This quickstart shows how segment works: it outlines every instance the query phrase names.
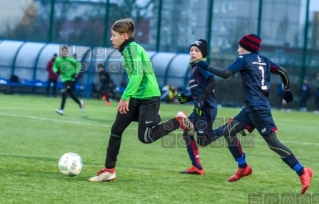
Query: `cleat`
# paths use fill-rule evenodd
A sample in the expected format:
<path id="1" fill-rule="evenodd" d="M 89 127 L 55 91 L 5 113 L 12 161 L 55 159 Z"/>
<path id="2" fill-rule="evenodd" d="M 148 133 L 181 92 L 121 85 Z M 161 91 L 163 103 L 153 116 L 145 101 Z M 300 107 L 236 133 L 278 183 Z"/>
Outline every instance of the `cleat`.
<path id="1" fill-rule="evenodd" d="M 179 121 L 181 129 L 182 129 L 188 133 L 188 135 L 192 136 L 193 135 L 195 134 L 195 130 L 194 126 L 190 120 L 188 118 L 186 114 L 187 113 L 185 113 L 181 111 L 179 111 L 176 116 L 175 118 Z"/>
<path id="2" fill-rule="evenodd" d="M 242 130 L 238 133 L 242 136 L 246 136 L 247 135 L 245 129 Z M 227 122 L 225 123 L 228 124 L 233 120 L 233 119 L 234 118 L 229 118 Z"/>
<path id="3" fill-rule="evenodd" d="M 201 169 L 201 170 L 194 166 L 191 167 L 185 170 L 179 172 L 179 173 L 184 174 L 191 174 L 200 175 L 204 175 L 204 168 Z"/>
<path id="4" fill-rule="evenodd" d="M 228 180 L 228 182 L 234 182 L 242 178 L 243 177 L 247 176 L 251 174 L 252 174 L 252 169 L 248 164 L 247 166 L 244 170 L 244 168 L 238 168 L 238 169 L 235 174 L 231 176 Z"/>
<path id="5" fill-rule="evenodd" d="M 116 176 L 115 171 L 115 169 L 109 169 L 105 168 L 103 169 L 96 173 L 98 174 L 95 176 L 90 178 L 89 181 L 92 182 L 110 182 L 115 181 Z"/>
<path id="6" fill-rule="evenodd" d="M 300 176 L 300 180 L 302 185 L 301 194 L 304 194 L 306 192 L 310 185 L 312 176 L 313 174 L 313 170 L 310 168 L 304 168 L 304 174 Z"/>
<path id="7" fill-rule="evenodd" d="M 56 109 L 55 112 L 61 115 L 64 115 L 64 111 L 61 109 Z"/>
<path id="8" fill-rule="evenodd" d="M 106 101 L 106 106 L 110 106 L 111 104 L 112 103 L 108 101 L 107 103 Z"/>
<path id="9" fill-rule="evenodd" d="M 105 101 L 106 100 L 106 96 L 104 94 L 102 98 L 100 99 Z"/>
<path id="10" fill-rule="evenodd" d="M 83 113 L 84 110 L 84 101 L 82 100 L 80 100 L 80 108 Z"/>

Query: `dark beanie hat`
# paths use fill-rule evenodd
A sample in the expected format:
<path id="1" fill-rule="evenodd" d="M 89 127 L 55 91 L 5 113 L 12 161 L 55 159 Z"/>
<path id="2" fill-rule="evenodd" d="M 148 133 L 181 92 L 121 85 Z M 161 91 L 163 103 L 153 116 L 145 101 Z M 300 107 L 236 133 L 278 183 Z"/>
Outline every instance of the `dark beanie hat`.
<path id="1" fill-rule="evenodd" d="M 190 45 L 189 49 L 189 51 L 192 46 L 196 46 L 201 51 L 203 58 L 206 58 L 208 49 L 207 45 L 207 41 L 202 39 L 198 39 L 200 40 L 197 40 Z"/>
<path id="2" fill-rule="evenodd" d="M 239 44 L 241 47 L 248 51 L 253 52 L 259 52 L 260 49 L 261 39 L 258 35 L 252 34 L 248 34 L 246 35 L 240 39 Z"/>

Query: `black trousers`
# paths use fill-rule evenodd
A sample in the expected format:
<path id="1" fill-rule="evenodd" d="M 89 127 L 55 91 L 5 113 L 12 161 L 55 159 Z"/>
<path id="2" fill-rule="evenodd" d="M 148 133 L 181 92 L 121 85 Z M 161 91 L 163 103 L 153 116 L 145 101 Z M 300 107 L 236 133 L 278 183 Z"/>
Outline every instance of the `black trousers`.
<path id="1" fill-rule="evenodd" d="M 175 118 L 175 117 L 161 124 L 161 118 L 158 113 L 160 106 L 160 97 L 155 97 L 148 100 L 143 100 L 131 98 L 129 104 L 129 111 L 125 114 L 120 114 L 118 111 L 115 121 L 112 126 L 108 146 L 106 151 L 106 155 L 105 168 L 114 168 L 116 163 L 118 153 L 119 153 L 122 137 L 124 130 L 128 127 L 131 122 L 138 122 L 138 139 L 143 143 L 147 144 L 152 143 L 180 127 L 179 122 Z"/>
<path id="2" fill-rule="evenodd" d="M 73 81 L 67 81 L 63 83 L 62 96 L 60 109 L 63 110 L 64 110 L 65 105 L 68 94 L 79 106 L 81 109 L 81 103 L 79 99 L 75 96 L 73 91 L 74 85 L 75 82 Z"/>
<path id="3" fill-rule="evenodd" d="M 51 84 L 53 84 L 52 90 L 52 94 L 55 98 L 56 94 L 57 82 L 57 80 L 55 80 L 49 79 L 48 82 L 46 89 L 46 92 L 47 96 L 50 96 L 50 92 Z"/>

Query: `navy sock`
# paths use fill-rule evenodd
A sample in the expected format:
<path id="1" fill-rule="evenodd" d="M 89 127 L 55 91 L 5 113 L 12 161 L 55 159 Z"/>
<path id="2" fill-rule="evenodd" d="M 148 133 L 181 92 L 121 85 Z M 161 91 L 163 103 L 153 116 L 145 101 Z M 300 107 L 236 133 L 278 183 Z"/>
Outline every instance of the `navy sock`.
<path id="1" fill-rule="evenodd" d="M 290 155 L 284 158 L 282 158 L 283 161 L 299 175 L 297 176 L 300 176 L 304 174 L 304 168 L 296 158 L 293 154 L 290 154 Z"/>

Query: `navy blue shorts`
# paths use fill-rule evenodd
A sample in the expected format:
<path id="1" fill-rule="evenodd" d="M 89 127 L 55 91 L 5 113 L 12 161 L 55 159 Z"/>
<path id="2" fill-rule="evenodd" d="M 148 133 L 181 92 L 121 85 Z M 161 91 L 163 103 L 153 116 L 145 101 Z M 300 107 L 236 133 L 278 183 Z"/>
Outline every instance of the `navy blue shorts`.
<path id="1" fill-rule="evenodd" d="M 217 114 L 217 109 L 211 107 L 207 107 L 202 109 L 202 116 L 197 116 L 195 109 L 193 111 L 189 117 L 190 121 L 194 124 L 196 132 L 203 135 L 210 134 L 213 130 L 213 124 Z"/>
<path id="2" fill-rule="evenodd" d="M 264 136 L 269 136 L 271 133 L 276 131 L 277 129 L 272 116 L 271 114 L 271 110 L 269 109 L 264 109 L 251 112 L 246 112 L 246 108 L 243 108 L 240 113 L 233 118 L 235 120 L 240 123 L 243 127 L 244 128 L 251 132 L 256 128 L 261 135 Z"/>

